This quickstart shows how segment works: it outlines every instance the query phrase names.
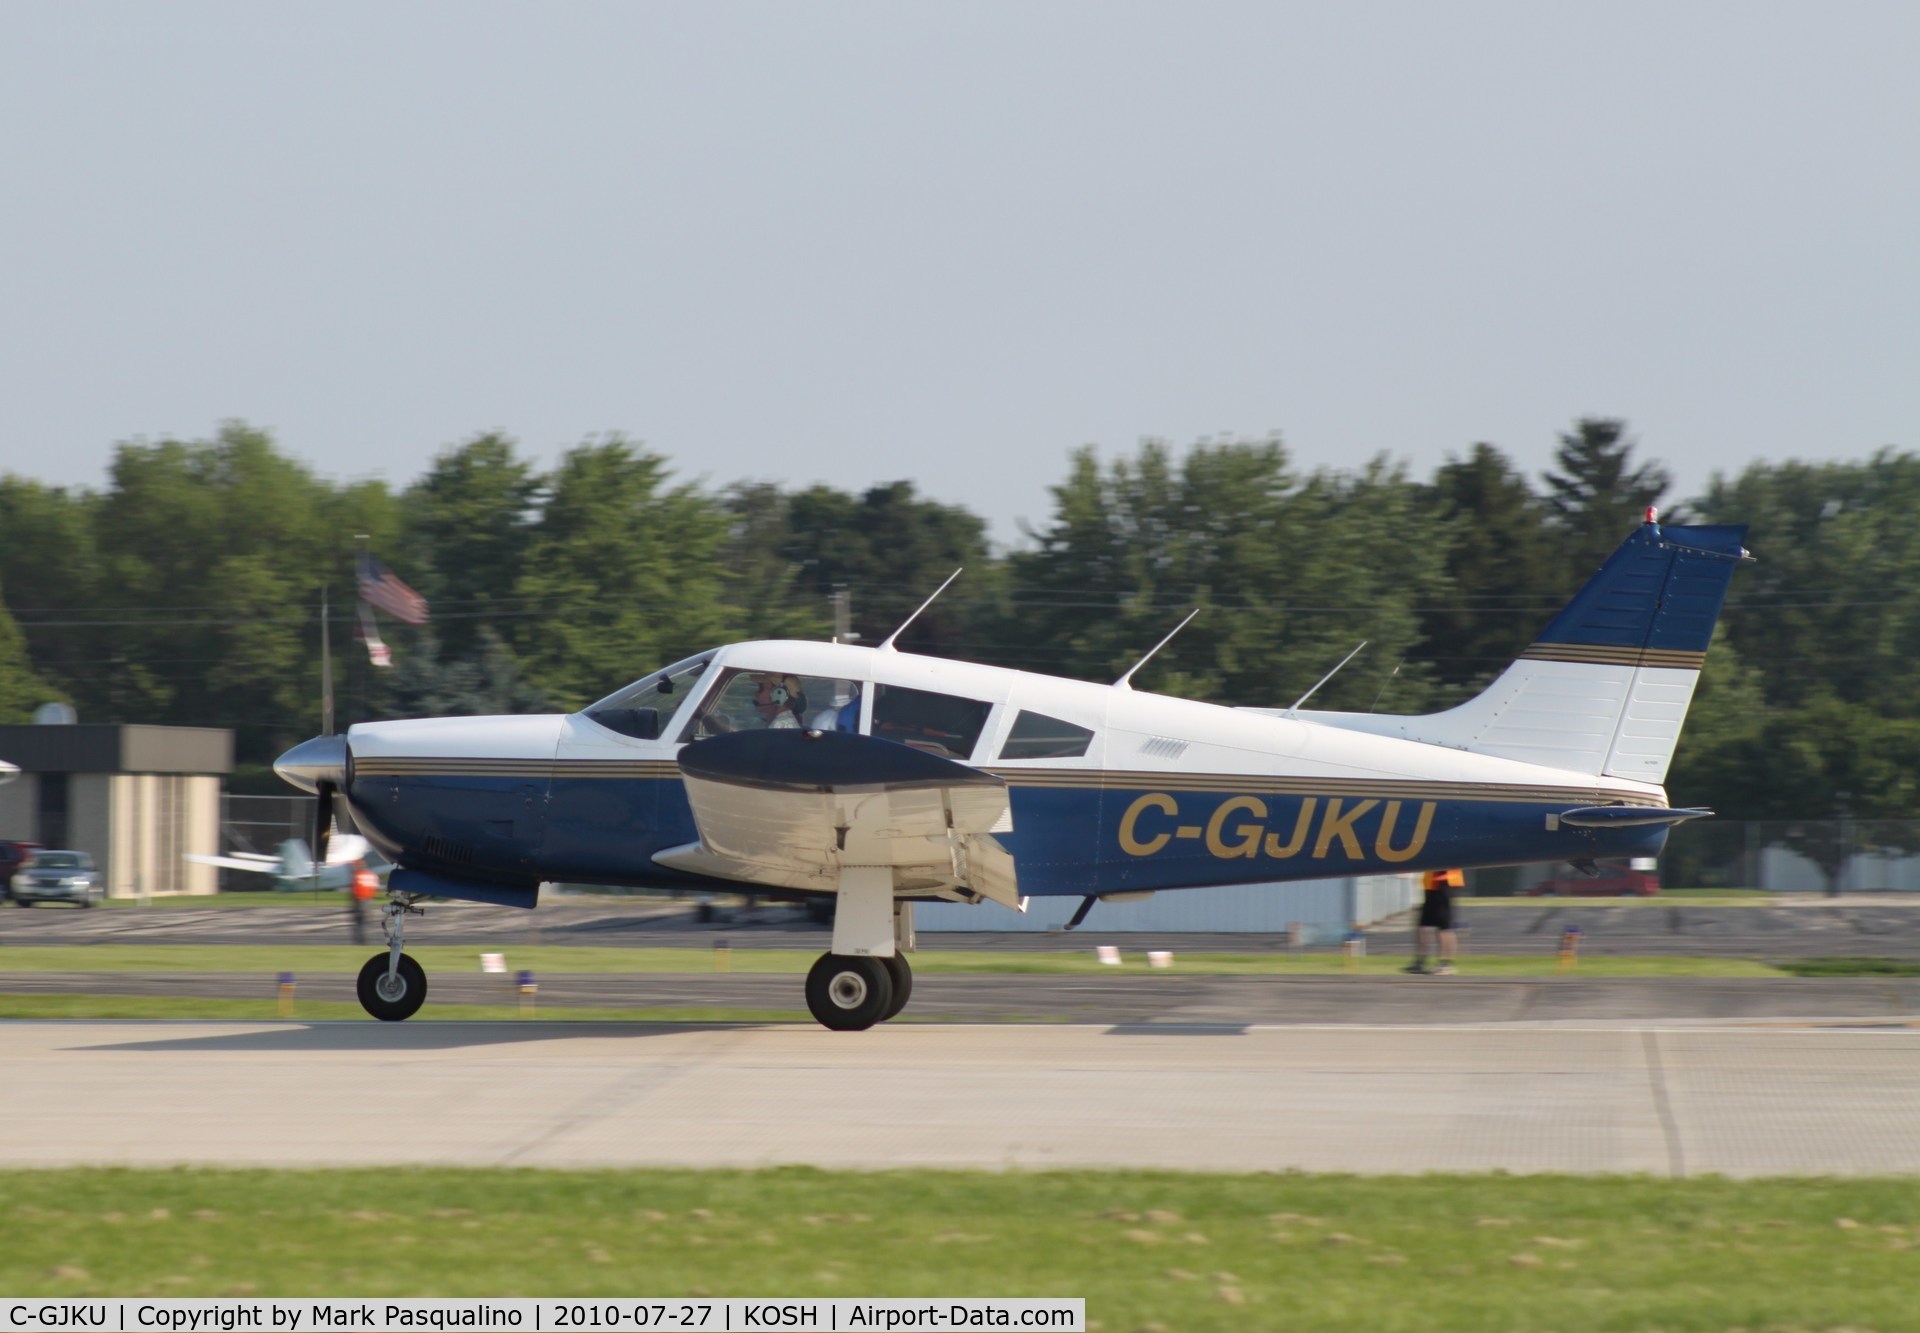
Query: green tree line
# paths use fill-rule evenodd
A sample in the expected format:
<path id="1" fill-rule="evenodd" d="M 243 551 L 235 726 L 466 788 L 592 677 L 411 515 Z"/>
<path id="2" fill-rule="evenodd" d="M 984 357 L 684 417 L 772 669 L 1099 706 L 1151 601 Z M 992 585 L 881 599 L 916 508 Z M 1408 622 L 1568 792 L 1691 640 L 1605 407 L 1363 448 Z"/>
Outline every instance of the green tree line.
<path id="1" fill-rule="evenodd" d="M 1683 498 L 1618 420 L 1584 418 L 1561 435 L 1548 471 L 1530 478 L 1492 444 L 1477 443 L 1422 478 L 1384 456 L 1344 469 L 1301 469 L 1278 437 L 1147 443 L 1114 458 L 1078 450 L 1051 491 L 1051 514 L 1011 550 L 996 550 L 980 517 L 898 481 L 859 492 L 747 482 L 714 490 L 675 479 L 669 460 L 620 435 L 588 439 L 543 471 L 502 435 L 482 435 L 444 452 L 410 485 L 326 481 L 247 424 L 229 423 L 211 440 L 121 444 L 101 488 L 66 488 L 0 475 L 0 721 L 23 721 L 38 702 L 69 700 L 83 719 L 232 727 L 242 762 L 258 765 L 319 726 L 320 593 L 327 588 L 342 719 L 576 708 L 656 666 L 730 639 L 828 636 L 843 593 L 853 634 L 877 643 L 957 566 L 967 571 L 902 640 L 907 649 L 1083 678 L 1113 680 L 1192 609 L 1201 613 L 1135 680 L 1140 687 L 1229 703 L 1286 706 L 1364 639 L 1368 647 L 1314 697 L 1314 707 L 1420 713 L 1465 699 L 1505 666 L 1652 504 L 1676 519 L 1749 523 L 1759 560 L 1738 574 L 1668 786 L 1678 800 L 1749 819 L 1907 818 L 1920 792 L 1920 609 L 1908 571 L 1920 571 L 1920 456 L 1886 450 L 1859 462 L 1757 464 Z M 432 604 L 426 627 L 381 624 L 396 665 L 376 671 L 354 639 L 354 559 L 360 538 Z"/>

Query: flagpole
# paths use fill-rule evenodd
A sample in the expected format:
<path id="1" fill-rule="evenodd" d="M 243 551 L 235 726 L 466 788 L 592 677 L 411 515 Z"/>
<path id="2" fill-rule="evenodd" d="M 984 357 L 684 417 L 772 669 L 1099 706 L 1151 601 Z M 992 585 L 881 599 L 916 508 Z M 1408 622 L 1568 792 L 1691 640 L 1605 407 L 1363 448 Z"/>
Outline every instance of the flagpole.
<path id="1" fill-rule="evenodd" d="M 359 594 L 359 572 L 369 557 L 370 534 L 356 534 L 357 551 L 356 556 L 355 579 L 356 594 Z M 365 601 L 356 601 L 357 623 L 363 623 L 365 614 Z M 358 680 L 364 682 L 366 678 L 366 668 L 356 660 L 354 669 Z M 362 652 L 353 653 L 355 660 L 363 655 L 366 645 L 362 643 Z"/>

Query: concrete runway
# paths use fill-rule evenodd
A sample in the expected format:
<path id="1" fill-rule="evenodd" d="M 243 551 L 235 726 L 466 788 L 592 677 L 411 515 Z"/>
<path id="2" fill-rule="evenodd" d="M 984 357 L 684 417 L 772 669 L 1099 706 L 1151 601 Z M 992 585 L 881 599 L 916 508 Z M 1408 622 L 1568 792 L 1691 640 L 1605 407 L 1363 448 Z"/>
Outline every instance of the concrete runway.
<path id="1" fill-rule="evenodd" d="M 888 1027 L 838 1035 L 808 1025 L 728 1026 L 427 1023 L 400 1024 L 0 1023 L 0 1167 L 95 1163 L 317 1166 L 423 1163 L 530 1166 L 753 1166 L 796 1162 L 826 1167 L 1160 1167 L 1231 1172 L 1287 1169 L 1381 1172 L 1456 1170 L 1763 1174 L 1920 1172 L 1920 1031 L 1807 1026 L 1185 1027 L 1150 1025 Z"/>

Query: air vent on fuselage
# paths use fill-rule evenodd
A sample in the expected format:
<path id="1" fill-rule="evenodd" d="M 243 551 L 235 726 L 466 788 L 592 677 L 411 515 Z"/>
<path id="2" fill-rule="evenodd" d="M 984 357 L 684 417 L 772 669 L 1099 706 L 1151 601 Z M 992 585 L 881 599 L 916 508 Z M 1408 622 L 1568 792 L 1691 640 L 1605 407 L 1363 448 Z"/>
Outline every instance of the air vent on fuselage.
<path id="1" fill-rule="evenodd" d="M 428 839 L 425 845 L 425 851 L 428 857 L 445 864 L 465 866 L 471 865 L 474 859 L 474 852 L 469 846 L 445 838 L 433 837 Z"/>
<path id="2" fill-rule="evenodd" d="M 1141 744 L 1139 753 L 1157 758 L 1176 759 L 1187 750 L 1189 743 L 1182 740 L 1160 737 L 1150 737 Z"/>

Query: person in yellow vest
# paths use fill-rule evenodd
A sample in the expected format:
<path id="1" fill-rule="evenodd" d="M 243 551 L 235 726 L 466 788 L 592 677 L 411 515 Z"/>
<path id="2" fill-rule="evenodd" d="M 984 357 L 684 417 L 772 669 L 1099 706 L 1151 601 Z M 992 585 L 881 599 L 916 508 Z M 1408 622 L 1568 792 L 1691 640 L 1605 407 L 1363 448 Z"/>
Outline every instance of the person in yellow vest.
<path id="1" fill-rule="evenodd" d="M 1403 971 L 1415 974 L 1450 975 L 1455 972 L 1454 962 L 1456 947 L 1454 892 L 1464 886 L 1463 872 L 1457 869 L 1426 872 L 1423 878 L 1424 893 L 1417 926 L 1414 959 Z M 1428 966 L 1429 955 L 1437 960 L 1432 967 Z"/>
<path id="2" fill-rule="evenodd" d="M 379 887 L 379 877 L 365 865 L 364 861 L 356 861 L 349 891 L 349 899 L 353 939 L 355 944 L 364 944 L 366 940 L 366 913 L 368 905 L 377 894 Z"/>

